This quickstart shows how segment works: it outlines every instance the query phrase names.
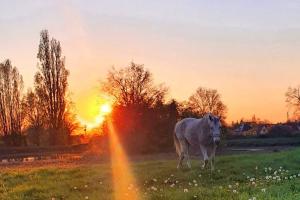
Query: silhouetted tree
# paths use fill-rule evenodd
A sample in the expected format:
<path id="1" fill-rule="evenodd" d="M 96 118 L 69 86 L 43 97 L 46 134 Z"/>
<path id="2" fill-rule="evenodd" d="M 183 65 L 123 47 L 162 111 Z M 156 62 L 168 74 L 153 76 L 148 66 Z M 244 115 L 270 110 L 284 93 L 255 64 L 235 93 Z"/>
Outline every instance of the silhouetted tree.
<path id="1" fill-rule="evenodd" d="M 207 113 L 211 113 L 219 117 L 224 122 L 226 118 L 227 107 L 225 105 L 221 100 L 221 97 L 219 93 L 214 89 L 208 89 L 201 87 L 199 87 L 195 93 L 191 96 L 190 95 L 189 99 L 187 103 L 187 106 L 191 111 L 197 115 L 202 117 L 203 115 Z"/>
<path id="2" fill-rule="evenodd" d="M 12 67 L 10 60 L 7 60 L 0 64 L 0 115 L 1 131 L 4 137 L 6 144 L 11 145 L 22 145 L 22 134 L 21 136 L 22 130 L 23 121 L 22 104 L 22 98 L 23 80 L 16 67 Z"/>
<path id="3" fill-rule="evenodd" d="M 77 119 L 76 120 L 76 115 L 74 111 L 74 105 L 70 100 L 67 105 L 67 107 L 66 111 L 64 115 L 63 122 L 63 131 L 65 132 L 64 137 L 65 137 L 64 140 L 65 141 L 69 144 L 71 144 L 70 136 L 76 132 L 76 131 L 80 129 L 80 125 Z"/>
<path id="4" fill-rule="evenodd" d="M 41 99 L 40 99 L 38 95 L 30 89 L 29 89 L 26 94 L 23 102 L 25 121 L 25 123 L 27 131 L 27 139 L 32 140 L 28 143 L 32 143 L 38 146 L 40 145 L 41 141 L 41 137 L 42 135 L 45 131 L 46 118 L 45 111 L 45 107 L 44 103 L 46 103 Z"/>
<path id="5" fill-rule="evenodd" d="M 293 118 L 299 119 L 300 117 L 300 86 L 296 87 L 289 87 L 286 93 L 285 92 L 286 102 L 289 108 L 291 108 L 293 111 Z"/>
<path id="6" fill-rule="evenodd" d="M 54 145 L 62 143 L 61 139 L 63 132 L 60 130 L 63 128 L 64 116 L 66 109 L 67 100 L 66 95 L 68 83 L 68 77 L 69 73 L 65 66 L 65 60 L 61 54 L 61 47 L 60 42 L 53 38 L 50 40 L 48 30 L 42 30 L 40 36 L 41 36 L 40 41 L 37 57 L 39 60 L 39 66 L 38 71 L 35 76 L 35 90 L 38 97 L 44 101 L 46 120 L 47 120 L 46 124 L 48 129 L 50 132 L 50 144 Z"/>
<path id="7" fill-rule="evenodd" d="M 166 93 L 168 89 L 162 85 L 155 86 L 152 79 L 152 74 L 141 65 L 132 62 L 129 67 L 122 68 L 118 70 L 113 68 L 109 71 L 106 80 L 102 84 L 102 90 L 114 98 L 117 105 L 125 106 L 134 105 L 154 106 L 156 104 L 163 101 Z"/>
<path id="8" fill-rule="evenodd" d="M 172 132 L 177 119 L 177 105 L 175 101 L 168 103 L 165 102 L 165 96 L 168 89 L 161 84 L 159 85 L 154 85 L 152 74 L 142 66 L 131 62 L 130 66 L 117 70 L 114 68 L 109 71 L 107 78 L 102 84 L 102 90 L 111 96 L 113 96 L 116 102 L 111 116 L 114 125 L 125 148 L 131 152 L 140 153 L 157 151 L 161 151 L 167 148 L 172 148 Z"/>

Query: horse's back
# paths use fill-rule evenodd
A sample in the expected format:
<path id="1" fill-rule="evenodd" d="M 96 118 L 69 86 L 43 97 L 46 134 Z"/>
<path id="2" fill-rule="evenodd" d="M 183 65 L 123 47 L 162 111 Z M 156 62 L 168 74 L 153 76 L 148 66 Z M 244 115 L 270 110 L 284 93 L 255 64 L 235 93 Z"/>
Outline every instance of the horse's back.
<path id="1" fill-rule="evenodd" d="M 200 120 L 199 119 L 193 118 L 184 118 L 176 123 L 174 132 L 178 139 L 184 139 L 190 135 L 191 130 L 195 127 L 196 123 Z"/>

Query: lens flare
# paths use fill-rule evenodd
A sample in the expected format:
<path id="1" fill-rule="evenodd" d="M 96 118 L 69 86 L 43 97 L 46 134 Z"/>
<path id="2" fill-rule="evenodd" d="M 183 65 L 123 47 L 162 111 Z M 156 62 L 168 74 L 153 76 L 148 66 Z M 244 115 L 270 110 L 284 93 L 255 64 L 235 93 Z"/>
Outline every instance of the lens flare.
<path id="1" fill-rule="evenodd" d="M 114 190 L 114 199 L 117 200 L 140 200 L 139 188 L 138 187 L 134 176 L 130 167 L 130 165 L 127 157 L 126 154 L 123 149 L 113 125 L 113 124 L 110 119 L 108 122 L 109 132 L 110 145 L 111 159 L 112 170 Z"/>

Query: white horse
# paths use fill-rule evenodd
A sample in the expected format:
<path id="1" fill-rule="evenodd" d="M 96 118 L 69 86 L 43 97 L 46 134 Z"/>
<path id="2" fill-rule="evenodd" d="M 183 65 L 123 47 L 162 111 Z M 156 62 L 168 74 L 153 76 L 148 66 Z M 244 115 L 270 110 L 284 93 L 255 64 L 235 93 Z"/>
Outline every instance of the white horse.
<path id="1" fill-rule="evenodd" d="M 207 114 L 202 118 L 198 119 L 194 118 L 186 118 L 176 123 L 174 132 L 174 142 L 176 149 L 176 151 L 179 157 L 179 161 L 177 167 L 178 168 L 182 167 L 182 162 L 184 158 L 187 160 L 187 166 L 191 169 L 191 165 L 189 159 L 189 154 L 192 153 L 196 154 L 201 152 L 204 160 L 203 168 L 205 168 L 209 159 L 211 162 L 211 170 L 215 169 L 214 168 L 214 164 L 215 152 L 217 147 L 220 142 L 220 138 L 221 130 L 220 132 L 221 124 L 219 118 L 211 114 Z"/>

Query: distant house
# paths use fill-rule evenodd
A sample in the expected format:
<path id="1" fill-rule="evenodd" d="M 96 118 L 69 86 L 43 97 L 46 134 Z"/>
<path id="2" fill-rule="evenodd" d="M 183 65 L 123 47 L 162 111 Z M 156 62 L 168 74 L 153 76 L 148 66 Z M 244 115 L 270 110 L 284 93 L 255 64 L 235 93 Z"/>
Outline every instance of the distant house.
<path id="1" fill-rule="evenodd" d="M 269 127 L 266 125 L 262 125 L 257 128 L 257 132 L 256 132 L 258 136 L 264 136 L 268 134 L 269 132 Z"/>
<path id="2" fill-rule="evenodd" d="M 234 131 L 237 133 L 241 133 L 249 130 L 253 128 L 252 127 L 249 123 L 243 123 L 239 125 Z"/>

